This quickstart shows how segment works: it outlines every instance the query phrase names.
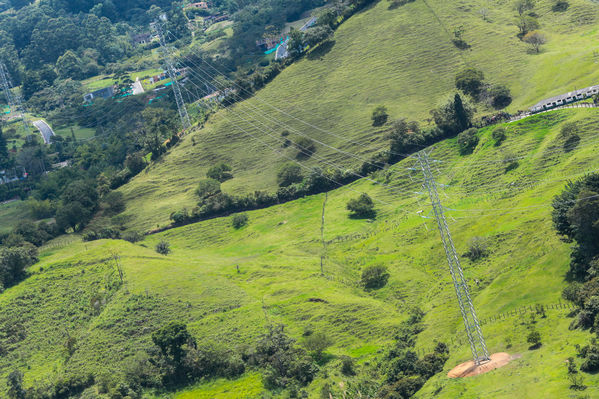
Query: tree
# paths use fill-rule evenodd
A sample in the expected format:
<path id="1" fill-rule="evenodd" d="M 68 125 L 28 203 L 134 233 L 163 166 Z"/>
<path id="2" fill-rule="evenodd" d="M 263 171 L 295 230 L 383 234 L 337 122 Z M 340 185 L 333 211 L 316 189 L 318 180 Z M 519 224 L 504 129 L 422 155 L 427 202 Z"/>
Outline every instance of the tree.
<path id="1" fill-rule="evenodd" d="M 316 146 L 315 141 L 308 137 L 301 137 L 294 143 L 298 151 L 295 158 L 302 159 L 311 157 L 316 150 Z"/>
<path id="2" fill-rule="evenodd" d="M 374 208 L 374 202 L 368 194 L 364 193 L 357 198 L 354 198 L 347 202 L 347 209 L 351 212 L 350 216 L 360 218 L 368 218 L 373 217 L 377 214 Z"/>
<path id="3" fill-rule="evenodd" d="M 384 287 L 387 283 L 390 276 L 386 267 L 381 265 L 372 265 L 364 268 L 362 272 L 361 279 L 361 283 L 365 289 L 378 289 Z"/>
<path id="4" fill-rule="evenodd" d="M 489 91 L 489 95 L 491 98 L 491 105 L 496 109 L 502 109 L 506 107 L 511 104 L 512 100 L 511 92 L 506 86 L 502 85 L 497 85 L 492 87 Z"/>
<path id="5" fill-rule="evenodd" d="M 219 181 L 214 179 L 208 178 L 209 179 L 204 179 L 200 181 L 196 190 L 196 194 L 199 196 L 200 200 L 203 200 L 220 193 L 221 191 L 221 186 Z"/>
<path id="6" fill-rule="evenodd" d="M 26 276 L 25 269 L 31 265 L 38 261 L 36 248 L 32 245 L 28 243 L 24 243 L 19 246 L 9 247 L 0 247 L 0 288 L 9 287 L 23 279 Z"/>
<path id="7" fill-rule="evenodd" d="M 233 178 L 233 174 L 231 172 L 232 168 L 227 164 L 222 162 L 213 166 L 207 171 L 206 175 L 208 178 L 216 180 L 222 183 L 223 182 L 232 178 Z"/>
<path id="8" fill-rule="evenodd" d="M 540 347 L 542 343 L 541 342 L 541 336 L 539 332 L 534 329 L 528 334 L 527 338 L 527 342 L 531 345 L 531 349 L 536 349 Z"/>
<path id="9" fill-rule="evenodd" d="M 379 105 L 373 110 L 371 118 L 373 122 L 373 126 L 380 126 L 384 125 L 387 121 L 388 117 L 387 108 L 383 105 Z"/>
<path id="10" fill-rule="evenodd" d="M 125 162 L 125 167 L 132 173 L 130 174 L 134 176 L 141 172 L 146 166 L 146 162 L 144 158 L 138 153 L 137 153 L 127 155 Z"/>
<path id="11" fill-rule="evenodd" d="M 59 76 L 63 79 L 71 78 L 75 79 L 79 79 L 83 78 L 82 62 L 71 50 L 67 50 L 61 57 L 59 57 L 56 63 L 56 69 Z"/>
<path id="12" fill-rule="evenodd" d="M 277 182 L 280 187 L 287 187 L 292 184 L 301 182 L 303 180 L 303 176 L 301 172 L 301 167 L 294 163 L 285 163 L 280 169 L 277 175 Z"/>
<path id="13" fill-rule="evenodd" d="M 236 229 L 238 229 L 246 225 L 249 219 L 248 215 L 244 213 L 240 213 L 242 214 L 237 214 L 233 216 L 232 222 L 232 226 Z"/>
<path id="14" fill-rule="evenodd" d="M 293 58 L 297 58 L 303 53 L 305 45 L 304 42 L 304 33 L 296 29 L 292 28 L 289 33 L 289 40 L 287 46 L 289 54 Z"/>
<path id="15" fill-rule="evenodd" d="M 460 95 L 456 93 L 453 99 L 448 99 L 447 102 L 442 105 L 438 108 L 432 110 L 431 114 L 438 128 L 442 130 L 445 135 L 455 135 L 465 130 L 471 126 L 471 120 L 474 114 L 474 108 L 467 102 L 462 99 Z"/>
<path id="16" fill-rule="evenodd" d="M 167 241 L 163 240 L 162 240 L 156 244 L 155 248 L 156 252 L 162 255 L 167 255 L 171 252 L 170 245 Z"/>
<path id="17" fill-rule="evenodd" d="M 15 370 L 8 375 L 7 380 L 8 390 L 7 394 L 10 399 L 26 399 L 26 392 L 22 386 L 23 374 L 19 370 Z"/>
<path id="18" fill-rule="evenodd" d="M 536 0 L 516 0 L 514 7 L 520 16 L 524 15 L 527 11 L 530 11 L 534 9 Z"/>
<path id="19" fill-rule="evenodd" d="M 541 52 L 540 51 L 540 47 L 545 44 L 547 40 L 545 35 L 538 31 L 530 31 L 523 37 L 523 41 L 529 44 L 533 50 L 537 53 Z"/>
<path id="20" fill-rule="evenodd" d="M 139 144 L 152 153 L 152 160 L 158 159 L 166 150 L 163 144 L 166 139 L 176 134 L 177 120 L 174 111 L 168 109 L 158 108 L 147 108 L 142 111 L 143 123 L 138 129 L 136 138 Z"/>
<path id="21" fill-rule="evenodd" d="M 479 95 L 482 88 L 484 84 L 484 76 L 483 72 L 477 69 L 473 68 L 468 68 L 456 74 L 455 83 L 457 88 L 465 93 L 470 95 L 475 98 Z"/>
<path id="22" fill-rule="evenodd" d="M 180 322 L 171 322 L 153 333 L 152 334 L 152 341 L 160 350 L 163 356 L 172 360 L 176 363 L 180 363 L 185 352 L 183 346 L 188 343 L 194 341 L 190 333 L 189 333 L 185 324 Z"/>
<path id="23" fill-rule="evenodd" d="M 517 25 L 520 31 L 518 35 L 522 39 L 526 34 L 539 28 L 540 26 L 537 19 L 533 17 L 529 16 L 521 16 L 517 21 Z"/>

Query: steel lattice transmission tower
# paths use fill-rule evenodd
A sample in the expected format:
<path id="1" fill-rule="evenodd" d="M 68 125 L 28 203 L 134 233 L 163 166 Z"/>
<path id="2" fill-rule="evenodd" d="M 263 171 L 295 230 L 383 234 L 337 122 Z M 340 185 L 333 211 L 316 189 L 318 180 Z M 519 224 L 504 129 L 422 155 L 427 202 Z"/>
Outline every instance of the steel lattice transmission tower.
<path id="1" fill-rule="evenodd" d="M 490 359 L 481 328 L 470 296 L 469 289 L 464 276 L 456 249 L 452 240 L 451 234 L 445 217 L 444 210 L 438 195 L 437 186 L 434 176 L 431 170 L 429 154 L 424 151 L 420 151 L 417 155 L 424 177 L 424 185 L 428 192 L 447 258 L 450 272 L 454 285 L 461 313 L 464 323 L 474 362 L 477 366 Z"/>
<path id="2" fill-rule="evenodd" d="M 165 33 L 166 16 L 162 15 L 159 20 L 156 21 L 151 25 L 159 37 L 161 49 L 163 53 L 164 66 L 171 80 L 177 106 L 183 129 L 186 131 L 191 128 L 191 122 L 181 92 L 177 78 L 174 62 L 169 49 L 166 44 Z"/>
<path id="3" fill-rule="evenodd" d="M 25 129 L 27 137 L 31 132 L 24 108 L 22 104 L 20 96 L 12 93 L 11 90 L 12 86 L 10 76 L 5 64 L 0 62 L 0 81 L 4 90 L 8 105 L 12 114 L 16 115 L 20 112 L 22 119 L 23 125 Z"/>

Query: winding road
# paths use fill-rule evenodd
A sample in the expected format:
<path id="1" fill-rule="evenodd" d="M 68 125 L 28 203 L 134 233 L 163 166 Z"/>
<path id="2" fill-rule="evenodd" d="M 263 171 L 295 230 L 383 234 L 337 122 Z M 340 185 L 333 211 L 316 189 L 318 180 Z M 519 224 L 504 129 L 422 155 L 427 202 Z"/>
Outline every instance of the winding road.
<path id="1" fill-rule="evenodd" d="M 50 144 L 50 141 L 51 137 L 55 135 L 54 131 L 52 129 L 46 122 L 42 120 L 37 120 L 39 121 L 34 121 L 33 124 L 40 132 L 42 136 L 44 141 L 46 144 Z"/>

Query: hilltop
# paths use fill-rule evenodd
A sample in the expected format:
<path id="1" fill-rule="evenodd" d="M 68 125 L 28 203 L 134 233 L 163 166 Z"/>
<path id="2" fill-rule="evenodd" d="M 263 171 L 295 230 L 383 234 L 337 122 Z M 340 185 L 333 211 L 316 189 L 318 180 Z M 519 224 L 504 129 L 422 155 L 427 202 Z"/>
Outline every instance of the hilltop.
<path id="1" fill-rule="evenodd" d="M 382 1 L 353 16 L 338 28 L 331 43 L 290 66 L 252 98 L 213 115 L 206 126 L 190 134 L 163 159 L 151 166 L 121 189 L 127 200 L 131 229 L 148 230 L 167 223 L 170 213 L 184 206 L 191 208 L 195 205 L 194 189 L 210 167 L 219 162 L 227 162 L 233 169 L 234 178 L 223 184 L 223 190 L 230 193 L 247 193 L 256 190 L 276 190 L 276 174 L 279 166 L 296 155 L 292 147 L 283 149 L 281 132 L 290 131 L 289 139 L 294 142 L 305 135 L 316 141 L 316 155 L 304 162 L 307 166 L 327 168 L 331 163 L 343 168 L 355 167 L 388 145 L 385 129 L 372 127 L 370 116 L 375 106 L 386 105 L 392 119 L 404 117 L 426 123 L 430 111 L 455 90 L 455 74 L 466 66 L 481 69 L 490 83 L 507 85 L 514 96 L 508 111 L 528 108 L 543 98 L 568 91 L 574 87 L 587 87 L 599 81 L 596 53 L 598 7 L 587 0 L 572 1 L 569 10 L 559 13 L 551 11 L 552 1 L 539 1 L 536 9 L 542 29 L 550 39 L 541 54 L 529 54 L 527 45 L 516 37 L 515 12 L 510 2 L 499 3 L 489 10 L 488 22 L 478 14 L 484 3 L 475 1 L 454 2 L 429 0 L 413 2 L 393 9 L 387 1 Z M 463 39 L 472 47 L 461 51 L 452 43 L 453 29 L 464 25 Z M 197 73 L 207 77 L 218 73 L 204 65 Z M 494 112 L 477 103 L 479 114 Z"/>

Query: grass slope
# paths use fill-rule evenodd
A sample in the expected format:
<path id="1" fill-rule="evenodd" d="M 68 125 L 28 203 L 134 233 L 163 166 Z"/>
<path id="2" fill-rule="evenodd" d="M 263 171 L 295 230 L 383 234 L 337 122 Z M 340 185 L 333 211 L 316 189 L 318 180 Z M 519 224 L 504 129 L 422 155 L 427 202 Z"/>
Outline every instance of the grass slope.
<path id="1" fill-rule="evenodd" d="M 515 96 L 511 111 L 531 106 L 542 98 L 597 83 L 599 79 L 597 52 L 599 7 L 588 0 L 573 0 L 568 11 L 556 14 L 550 10 L 552 0 L 539 1 L 536 12 L 549 41 L 540 54 L 529 54 L 527 46 L 516 37 L 515 14 L 510 1 L 494 2 L 492 8 L 483 0 L 446 1 L 442 0 L 420 0 L 392 10 L 387 1 L 383 0 L 374 6 L 352 17 L 336 31 L 332 47 L 321 49 L 292 65 L 253 98 L 235 106 L 232 112 L 221 111 L 213 117 L 207 127 L 188 136 L 162 160 L 154 164 L 122 189 L 127 197 L 133 228 L 146 230 L 168 222 L 169 213 L 184 206 L 194 207 L 194 188 L 210 166 L 221 160 L 232 165 L 235 177 L 223 185 L 227 192 L 250 192 L 257 189 L 274 190 L 277 167 L 297 155 L 295 150 L 281 147 L 281 132 L 286 129 L 292 133 L 289 139 L 296 140 L 303 134 L 327 144 L 317 146 L 317 153 L 305 164 L 327 168 L 333 163 L 343 168 L 356 164 L 387 145 L 385 133 L 371 126 L 371 111 L 377 105 L 385 103 L 392 118 L 406 117 L 425 121 L 431 109 L 453 91 L 455 74 L 468 65 L 483 70 L 489 83 L 507 85 Z M 452 45 L 453 29 L 461 25 L 465 27 L 464 39 L 473 47 L 465 52 Z M 483 7 L 490 7 L 489 22 L 483 21 L 478 12 Z M 341 148 L 344 153 L 333 150 L 327 146 Z M 206 66 L 204 73 L 216 74 Z"/>
<path id="2" fill-rule="evenodd" d="M 0 380 L 16 367 L 24 371 L 26 384 L 54 380 L 60 372 L 79 374 L 87 372 L 117 376 L 125 371 L 130 357 L 151 346 L 150 333 L 171 320 L 184 320 L 199 341 L 213 341 L 231 347 L 254 342 L 270 322 L 285 323 L 290 334 L 299 339 L 307 326 L 325 332 L 335 340 L 330 352 L 334 357 L 308 389 L 311 398 L 317 398 L 325 379 L 335 384 L 348 379 L 340 375 L 338 355 L 355 356 L 361 369 L 388 346 L 398 325 L 413 305 L 426 310 L 425 329 L 418 337 L 418 347 L 429 351 L 437 339 L 450 343 L 451 355 L 447 369 L 469 358 L 469 348 L 454 342 L 463 332 L 442 247 L 432 221 L 420 218 L 418 211 L 428 212 L 426 197 L 416 193 L 420 185 L 405 175 L 415 161 L 409 159 L 376 176 L 407 191 L 399 194 L 365 180 L 327 194 L 325 237 L 328 242 L 324 277 L 320 276 L 320 223 L 324 194 L 249 213 L 249 225 L 234 231 L 230 218 L 215 219 L 159 233 L 136 245 L 121 241 L 74 242 L 65 248 L 48 246 L 27 280 L 0 295 L 0 331 L 5 332 L 18 325 L 27 333 L 12 341 L 1 336 Z M 451 211 L 450 225 L 459 253 L 466 252 L 468 239 L 479 235 L 490 242 L 491 256 L 478 262 L 462 261 L 480 319 L 526 305 L 558 303 L 569 260 L 569 245 L 560 241 L 551 227 L 549 203 L 568 178 L 599 167 L 597 158 L 599 117 L 595 110 L 562 110 L 507 125 L 508 139 L 501 147 L 494 147 L 490 128 L 480 131 L 480 143 L 472 156 L 459 156 L 455 140 L 446 140 L 435 147 L 434 158 L 441 161 L 436 172 L 441 182 L 450 184 L 442 201 Z M 568 330 L 567 310 L 549 310 L 547 318 L 536 321 L 544 344 L 538 351 L 527 350 L 525 318 L 515 316 L 483 327 L 490 351 L 506 351 L 506 337 L 511 339 L 510 353 L 520 353 L 522 358 L 486 376 L 450 381 L 441 373 L 428 382 L 418 397 L 475 398 L 487 395 L 492 385 L 492 398 L 569 397 L 564 360 L 575 353 L 574 344 L 588 341 L 589 332 Z M 216 380 L 171 395 L 155 393 L 155 398 L 256 397 L 263 389 L 258 371 L 250 370 L 236 381 Z M 355 286 L 364 265 L 386 264 L 391 274 L 387 287 L 368 293 Z M 378 217 L 373 221 L 349 219 L 345 207 L 347 200 L 365 191 L 377 200 Z M 557 135 L 564 121 L 579 121 L 582 140 L 577 149 L 566 154 Z M 599 375 L 584 375 L 589 397 L 599 395 Z M 156 254 L 152 248 L 159 240 L 170 241 L 173 251 L 168 257 Z M 120 288 L 111 255 L 118 254 L 125 273 L 125 284 Z M 519 159 L 519 167 L 507 172 L 502 161 L 506 154 Z M 77 349 L 70 357 L 63 346 L 68 335 L 77 338 Z M 341 240 L 335 238 L 369 232 L 364 238 Z"/>

